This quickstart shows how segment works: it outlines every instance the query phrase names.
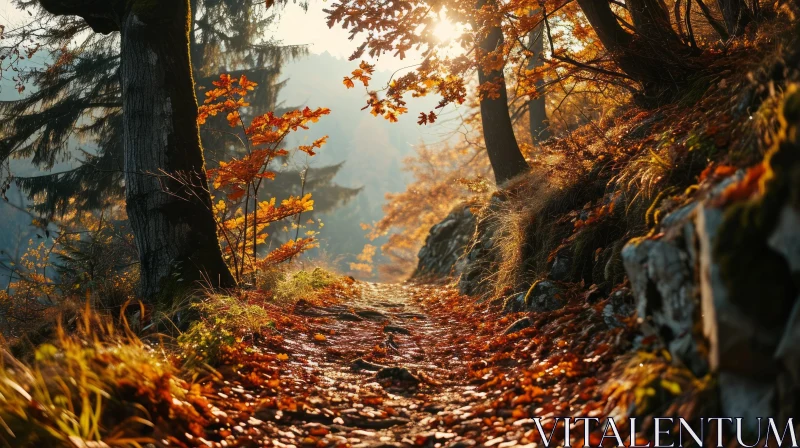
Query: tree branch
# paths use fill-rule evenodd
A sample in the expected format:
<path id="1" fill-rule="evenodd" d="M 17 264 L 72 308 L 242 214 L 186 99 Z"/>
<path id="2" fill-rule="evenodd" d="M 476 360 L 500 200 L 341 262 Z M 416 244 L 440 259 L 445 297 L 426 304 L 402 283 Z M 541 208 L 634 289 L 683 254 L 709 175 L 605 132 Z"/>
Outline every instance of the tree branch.
<path id="1" fill-rule="evenodd" d="M 117 2 L 106 0 L 39 0 L 39 3 L 43 9 L 52 14 L 57 16 L 68 15 L 74 15 L 83 18 L 90 27 L 96 32 L 106 34 L 116 31 L 120 29 L 115 8 Z"/>

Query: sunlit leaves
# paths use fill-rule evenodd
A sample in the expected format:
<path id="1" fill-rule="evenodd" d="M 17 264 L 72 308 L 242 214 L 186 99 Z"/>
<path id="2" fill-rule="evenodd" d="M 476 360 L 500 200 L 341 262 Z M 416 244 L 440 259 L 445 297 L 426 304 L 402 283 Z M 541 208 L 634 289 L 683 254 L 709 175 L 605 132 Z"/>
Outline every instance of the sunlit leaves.
<path id="1" fill-rule="evenodd" d="M 243 157 L 220 162 L 217 168 L 208 169 L 207 175 L 214 189 L 223 193 L 227 201 L 219 201 L 212 207 L 218 223 L 218 231 L 224 252 L 238 279 L 244 274 L 292 259 L 296 255 L 315 246 L 313 233 L 290 241 L 269 253 L 263 259 L 258 259 L 258 246 L 266 241 L 267 236 L 266 229 L 269 224 L 313 210 L 313 201 L 309 193 L 300 198 L 290 197 L 277 206 L 275 199 L 259 200 L 259 191 L 264 180 L 274 180 L 275 172 L 269 167 L 274 160 L 290 155 L 290 151 L 282 146 L 289 133 L 307 129 L 330 111 L 326 108 L 313 109 L 306 107 L 277 115 L 271 112 L 254 117 L 247 126 L 242 119 L 242 110 L 248 106 L 245 96 L 257 86 L 244 76 L 233 78 L 227 74 L 222 74 L 214 84 L 215 88 L 207 92 L 205 102 L 198 110 L 198 123 L 203 124 L 209 116 L 227 112 L 227 121 L 231 127 L 241 127 L 247 152 Z M 300 145 L 296 150 L 311 156 L 327 142 L 327 136 L 322 136 L 309 145 Z M 366 77 L 362 69 L 361 77 Z"/>
<path id="2" fill-rule="evenodd" d="M 371 77 L 374 72 L 374 65 L 370 64 L 363 60 L 360 64 L 358 69 L 353 70 L 350 77 L 344 77 L 343 84 L 348 88 L 352 88 L 355 86 L 355 82 L 358 81 L 362 83 L 364 87 L 368 87 Z"/>
<path id="3" fill-rule="evenodd" d="M 352 271 L 357 271 L 367 273 L 371 273 L 373 269 L 373 259 L 375 255 L 377 250 L 376 246 L 370 244 L 366 244 L 363 248 L 361 253 L 356 256 L 357 262 L 348 264 Z"/>
<path id="4" fill-rule="evenodd" d="M 306 153 L 310 156 L 315 155 L 314 149 L 320 148 L 327 142 L 328 136 L 324 136 L 314 141 L 311 145 L 301 145 L 297 148 L 301 151 Z"/>

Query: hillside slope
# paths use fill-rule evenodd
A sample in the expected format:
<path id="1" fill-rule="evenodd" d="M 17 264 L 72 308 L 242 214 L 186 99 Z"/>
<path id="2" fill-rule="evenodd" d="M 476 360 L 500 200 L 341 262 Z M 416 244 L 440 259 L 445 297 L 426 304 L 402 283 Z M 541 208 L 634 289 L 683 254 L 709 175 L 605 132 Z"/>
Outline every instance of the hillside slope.
<path id="1" fill-rule="evenodd" d="M 708 382 L 713 393 L 711 412 L 734 417 L 797 416 L 800 385 L 800 299 L 800 53 L 797 49 L 797 29 L 733 50 L 704 72 L 678 102 L 649 110 L 626 106 L 596 125 L 587 125 L 566 139 L 545 142 L 540 164 L 529 174 L 513 180 L 480 202 L 457 207 L 443 223 L 433 228 L 422 251 L 415 278 L 456 278 L 460 292 L 491 302 L 508 313 L 529 313 L 527 324 L 580 303 L 601 304 L 608 319 L 635 318 L 640 322 L 630 351 L 656 357 L 696 382 Z M 629 415 L 647 415 L 699 394 L 681 388 L 655 387 L 658 405 L 631 404 Z M 653 381 L 666 371 L 638 379 Z"/>

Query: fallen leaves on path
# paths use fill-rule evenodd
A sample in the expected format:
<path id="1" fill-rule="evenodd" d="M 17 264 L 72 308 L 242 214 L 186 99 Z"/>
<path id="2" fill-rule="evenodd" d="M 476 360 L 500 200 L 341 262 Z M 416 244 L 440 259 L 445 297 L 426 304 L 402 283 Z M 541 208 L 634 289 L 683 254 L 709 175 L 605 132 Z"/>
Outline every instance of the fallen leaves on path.
<path id="1" fill-rule="evenodd" d="M 607 301 L 590 304 L 577 291 L 568 306 L 557 311 L 528 316 L 531 326 L 504 336 L 504 329 L 525 314 L 502 315 L 497 308 L 459 295 L 451 289 L 428 286 L 358 284 L 359 294 L 335 304 L 319 305 L 299 302 L 273 333 L 237 349 L 227 361 L 199 384 L 216 393 L 210 397 L 212 420 L 206 427 L 205 441 L 214 446 L 338 447 L 353 446 L 431 446 L 463 447 L 475 445 L 501 447 L 530 446 L 541 441 L 534 418 L 542 418 L 547 432 L 554 427 L 551 417 L 582 416 L 621 416 L 636 405 L 637 389 L 629 371 L 636 334 L 634 318 L 620 316 L 611 326 L 602 313 Z M 696 385 L 683 380 L 680 384 L 665 382 L 677 395 Z M 652 355 L 649 372 L 656 372 L 654 378 L 662 378 L 658 355 Z M 600 426 L 590 428 L 594 442 L 600 440 Z M 571 431 L 582 435 L 583 429 L 577 424 Z"/>

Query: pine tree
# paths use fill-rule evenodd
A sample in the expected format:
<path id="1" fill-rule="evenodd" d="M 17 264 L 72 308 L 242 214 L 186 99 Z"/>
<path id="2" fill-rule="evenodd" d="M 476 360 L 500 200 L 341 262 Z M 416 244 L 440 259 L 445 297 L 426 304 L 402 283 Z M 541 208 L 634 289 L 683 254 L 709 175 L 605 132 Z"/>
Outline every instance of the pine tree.
<path id="1" fill-rule="evenodd" d="M 98 26 L 97 19 L 68 16 L 53 17 L 30 0 L 16 1 L 20 8 L 36 8 L 35 21 L 15 37 L 21 40 L 37 41 L 56 49 L 50 54 L 48 67 L 42 71 L 21 65 L 18 75 L 22 82 L 35 86 L 35 91 L 18 100 L 0 103 L 0 133 L 0 160 L 28 157 L 39 170 L 50 171 L 57 161 L 72 159 L 82 162 L 76 169 L 33 177 L 17 177 L 17 183 L 34 201 L 32 209 L 43 217 L 61 214 L 73 209 L 86 210 L 101 209 L 124 195 L 123 118 L 121 107 L 119 34 L 88 33 L 90 26 Z M 285 82 L 281 80 L 281 67 L 288 59 L 305 55 L 305 47 L 286 47 L 263 39 L 269 26 L 277 17 L 262 3 L 219 0 L 191 0 L 191 25 L 189 47 L 194 74 L 194 89 L 198 97 L 221 72 L 244 73 L 261 86 L 253 96 L 249 113 L 255 116 L 277 108 L 278 95 Z M 242 151 L 241 136 L 231 133 L 222 116 L 200 130 L 207 163 L 211 165 Z M 323 204 L 329 194 L 331 204 L 339 204 L 358 193 L 358 189 L 350 189 L 333 185 L 320 190 L 319 199 Z M 283 197 L 290 195 L 288 182 L 283 191 L 272 189 L 269 195 Z M 297 182 L 297 171 L 281 175 Z M 74 149 L 79 140 L 84 149 Z M 69 45 L 74 39 L 80 43 L 75 46 Z"/>

